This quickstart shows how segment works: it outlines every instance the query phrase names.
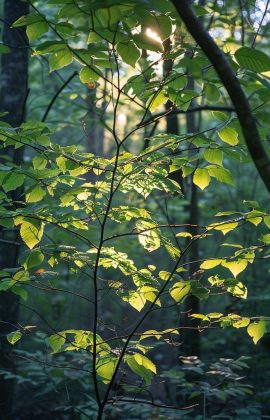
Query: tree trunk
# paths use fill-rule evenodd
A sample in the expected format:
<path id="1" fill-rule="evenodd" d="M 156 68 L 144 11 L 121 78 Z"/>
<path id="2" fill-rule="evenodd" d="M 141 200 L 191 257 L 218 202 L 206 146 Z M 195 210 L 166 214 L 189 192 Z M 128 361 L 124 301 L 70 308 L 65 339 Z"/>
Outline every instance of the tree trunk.
<path id="1" fill-rule="evenodd" d="M 13 127 L 18 127 L 23 121 L 25 117 L 25 105 L 28 89 L 28 48 L 24 30 L 11 28 L 12 23 L 21 16 L 27 14 L 29 10 L 28 5 L 18 0 L 5 0 L 4 7 L 4 22 L 2 42 L 10 48 L 10 52 L 1 56 L 0 108 L 0 112 L 9 112 L 3 119 Z M 3 291 L 0 295 L 0 325 L 1 343 L 0 350 L 1 370 L 3 371 L 15 373 L 15 365 L 10 346 L 5 337 L 10 332 L 14 330 L 18 320 L 19 303 L 17 297 L 12 293 Z M 6 419 L 14 418 L 12 412 L 14 389 L 14 383 L 10 380 L 6 380 L 1 374 L 0 379 L 0 408 L 1 418 Z M 18 250 L 18 246 L 8 244 L 0 243 L 0 255 L 1 269 L 15 267 L 17 264 Z M 22 160 L 23 149 L 21 148 L 16 151 L 9 149 L 5 149 L 5 153 L 12 159 L 14 163 L 19 164 Z M 17 231 L 6 231 L 2 228 L 0 234 L 2 239 L 7 239 L 14 241 L 17 235 Z M 23 191 L 16 190 L 11 195 L 12 200 L 16 202 Z M 2 158 L 2 163 L 6 163 L 6 160 Z"/>

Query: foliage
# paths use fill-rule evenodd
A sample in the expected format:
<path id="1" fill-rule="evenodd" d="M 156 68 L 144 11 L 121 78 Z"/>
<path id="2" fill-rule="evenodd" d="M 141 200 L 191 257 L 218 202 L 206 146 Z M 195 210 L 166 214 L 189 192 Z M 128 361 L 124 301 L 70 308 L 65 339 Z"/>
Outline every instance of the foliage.
<path id="1" fill-rule="evenodd" d="M 184 312 L 185 304 L 191 297 L 208 302 L 211 309 L 197 313 L 189 311 L 188 320 L 198 332 L 222 328 L 244 330 L 251 343 L 257 344 L 267 331 L 270 318 L 250 309 L 240 313 L 226 310 L 218 299 L 248 300 L 247 277 L 257 259 L 269 259 L 270 212 L 265 205 L 249 200 L 238 206 L 213 205 L 216 211 L 206 215 L 196 230 L 181 215 L 193 184 L 199 188 L 201 201 L 210 202 L 212 191 L 231 191 L 238 186 L 235 167 L 244 168 L 249 158 L 237 118 L 228 104 L 229 99 L 209 61 L 190 37 L 169 1 L 127 1 L 123 4 L 110 0 L 103 2 L 84 0 L 51 0 L 45 5 L 34 1 L 31 13 L 12 24 L 14 28 L 25 27 L 32 49 L 32 61 L 46 59 L 52 75 L 74 71 L 78 77 L 71 101 L 80 103 L 76 95 L 94 94 L 96 111 L 102 126 L 106 128 L 107 151 L 101 155 L 87 151 L 79 143 L 79 135 L 71 136 L 66 126 L 50 121 L 30 120 L 15 129 L 2 120 L 0 127 L 1 153 L 7 157 L 0 169 L 0 224 L 5 229 L 17 229 L 22 247 L 18 266 L 4 268 L 0 273 L 0 291 L 12 291 L 23 302 L 34 302 L 37 290 L 54 295 L 52 324 L 44 319 L 50 319 L 51 309 L 35 320 L 35 326 L 21 323 L 5 337 L 12 346 L 25 345 L 24 357 L 41 359 L 41 342 L 35 342 L 36 353 L 27 353 L 27 340 L 43 337 L 49 357 L 47 375 L 55 388 L 63 388 L 68 377 L 66 365 L 71 364 L 75 370 L 74 379 L 84 396 L 75 401 L 73 395 L 63 409 L 82 419 L 96 415 L 119 416 L 118 403 L 130 412 L 130 418 L 138 418 L 136 403 L 145 404 L 155 382 L 161 389 L 163 380 L 178 388 L 179 401 L 175 404 L 160 403 L 157 410 L 154 403 L 140 418 L 152 415 L 163 419 L 170 405 L 177 409 L 192 406 L 183 411 L 183 415 L 199 415 L 208 403 L 214 407 L 208 411 L 215 415 L 229 398 L 241 401 L 252 392 L 236 372 L 246 366 L 243 358 L 213 362 L 207 370 L 198 358 L 183 357 L 170 369 L 159 362 L 159 354 L 174 353 L 188 324 L 179 321 L 178 312 Z M 230 6 L 227 11 L 215 2 L 204 7 L 198 6 L 195 11 L 208 22 L 214 16 L 214 30 L 222 29 L 227 39 L 218 42 L 225 51 L 255 110 L 261 136 L 265 138 L 270 84 L 266 73 L 270 70 L 270 57 L 255 45 L 251 48 L 233 41 L 226 31 L 231 17 L 238 26 L 238 17 Z M 159 130 L 147 131 L 170 113 L 186 114 L 198 107 L 199 113 L 207 111 L 207 118 L 192 132 L 166 133 L 164 124 Z M 73 306 L 86 306 L 83 322 L 65 315 L 64 307 L 69 295 Z M 6 150 L 23 148 L 26 157 L 22 163 L 11 162 Z M 39 371 L 35 384 L 43 388 L 44 394 L 50 393 L 49 385 Z M 23 187 L 20 202 L 13 202 L 11 193 Z M 198 245 L 201 251 L 199 261 L 193 259 L 192 250 Z M 228 410 L 230 416 L 245 406 L 241 403 Z M 21 374 L 15 377 L 19 384 L 31 380 Z M 241 239 L 241 232 L 249 230 L 251 240 Z M 38 296 L 38 313 L 42 312 L 42 297 Z M 172 63 L 169 72 L 164 70 L 166 62 Z M 126 127 L 120 124 L 123 114 L 127 121 Z M 213 252 L 214 242 L 223 245 Z M 100 103 L 105 100 L 105 115 Z M 165 212 L 161 203 L 169 203 Z M 148 141 L 142 149 L 142 138 Z M 158 320 L 168 312 L 166 319 Z"/>

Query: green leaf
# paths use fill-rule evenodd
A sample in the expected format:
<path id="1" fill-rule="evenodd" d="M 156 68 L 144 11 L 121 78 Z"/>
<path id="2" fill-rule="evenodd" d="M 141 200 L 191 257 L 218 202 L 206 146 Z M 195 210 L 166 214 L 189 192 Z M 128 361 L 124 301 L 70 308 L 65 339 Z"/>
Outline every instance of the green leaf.
<path id="1" fill-rule="evenodd" d="M 203 190 L 208 186 L 211 180 L 207 169 L 203 168 L 197 168 L 194 173 L 193 179 L 193 183 Z"/>
<path id="2" fill-rule="evenodd" d="M 230 185 L 234 185 L 234 181 L 230 172 L 230 171 L 222 167 L 218 166 L 212 166 L 212 165 L 207 167 L 208 172 L 210 176 L 216 178 L 217 180 L 217 181 Z"/>
<path id="3" fill-rule="evenodd" d="M 61 69 L 62 68 L 67 66 L 72 63 L 73 59 L 73 55 L 71 51 L 66 47 L 66 48 L 60 50 L 51 54 L 49 60 L 49 62 L 50 72 Z"/>
<path id="4" fill-rule="evenodd" d="M 218 134 L 221 140 L 226 143 L 232 146 L 233 146 L 237 145 L 239 141 L 238 138 L 238 134 L 236 130 L 234 128 L 226 126 L 219 131 L 218 130 Z"/>
<path id="5" fill-rule="evenodd" d="M 10 191 L 12 191 L 23 185 L 25 177 L 23 174 L 20 174 L 12 172 L 9 174 L 4 178 L 2 186 L 4 190 L 6 193 Z"/>
<path id="6" fill-rule="evenodd" d="M 211 163 L 222 166 L 223 158 L 223 153 L 221 150 L 217 149 L 206 149 L 204 153 L 204 159 Z"/>
<path id="7" fill-rule="evenodd" d="M 7 339 L 9 343 L 13 345 L 21 339 L 22 335 L 21 331 L 19 330 L 15 330 L 17 331 L 12 332 L 7 335 Z"/>
<path id="8" fill-rule="evenodd" d="M 253 48 L 245 47 L 241 47 L 236 51 L 235 56 L 236 59 L 239 65 L 244 68 L 253 71 L 257 73 L 266 72 L 270 70 L 270 57 L 263 52 L 255 49 Z"/>
<path id="9" fill-rule="evenodd" d="M 62 332 L 58 334 L 54 334 L 50 336 L 48 340 L 51 347 L 54 353 L 58 352 L 65 343 L 66 341 L 66 334 Z"/>
<path id="10" fill-rule="evenodd" d="M 248 326 L 247 331 L 247 332 L 249 335 L 253 340 L 254 344 L 258 344 L 257 343 L 263 336 L 267 331 L 266 326 L 266 322 L 263 320 L 262 320 L 257 323 L 252 323 Z"/>
<path id="11" fill-rule="evenodd" d="M 178 303 L 182 302 L 184 298 L 188 295 L 191 289 L 191 287 L 189 283 L 181 282 L 177 282 L 170 291 L 170 293 L 173 299 Z"/>
<path id="12" fill-rule="evenodd" d="M 34 23 L 28 26 L 27 27 L 26 31 L 28 38 L 30 42 L 35 40 L 48 31 L 49 27 L 48 23 L 44 21 L 39 22 L 35 23 Z"/>
<path id="13" fill-rule="evenodd" d="M 12 285 L 11 291 L 22 298 L 25 301 L 27 301 L 28 297 L 28 293 L 26 289 L 21 286 L 17 284 L 13 286 Z"/>
<path id="14" fill-rule="evenodd" d="M 0 45 L 0 54 L 5 54 L 10 52 L 10 48 L 8 46 L 1 44 Z"/>
<path id="15" fill-rule="evenodd" d="M 43 17 L 38 13 L 29 13 L 29 14 L 22 16 L 18 19 L 12 24 L 12 27 L 16 27 L 15 28 L 33 24 L 35 23 L 44 21 Z"/>
<path id="16" fill-rule="evenodd" d="M 152 371 L 146 368 L 141 364 L 138 363 L 135 359 L 134 355 L 126 355 L 125 358 L 125 360 L 132 371 L 137 375 L 144 379 L 146 383 L 146 385 L 149 385 L 151 382 L 153 375 Z"/>
<path id="17" fill-rule="evenodd" d="M 20 234 L 22 239 L 27 246 L 31 249 L 37 244 L 39 243 L 43 235 L 44 229 L 44 225 L 39 220 L 31 219 L 27 219 L 22 221 L 20 229 Z"/>
<path id="18" fill-rule="evenodd" d="M 168 38 L 171 34 L 172 30 L 172 22 L 169 16 L 165 15 L 156 15 L 155 18 L 157 23 L 157 27 L 152 29 L 155 31 L 157 31 L 158 34 L 162 40 L 164 40 Z"/>
<path id="19" fill-rule="evenodd" d="M 121 42 L 117 44 L 117 51 L 118 53 L 121 57 L 123 61 L 133 67 L 135 67 L 136 64 L 141 55 L 141 51 L 137 47 L 134 42 L 130 40 L 127 43 Z"/>
<path id="20" fill-rule="evenodd" d="M 101 71 L 96 67 L 97 66 L 91 65 L 91 67 L 84 67 L 80 70 L 79 77 L 82 83 L 83 83 L 87 84 L 96 82 L 100 77 L 102 75 Z"/>
<path id="21" fill-rule="evenodd" d="M 39 265 L 43 262 L 44 258 L 44 256 L 42 252 L 38 249 L 34 249 L 30 254 L 27 259 L 25 264 L 27 269 L 30 269 Z"/>

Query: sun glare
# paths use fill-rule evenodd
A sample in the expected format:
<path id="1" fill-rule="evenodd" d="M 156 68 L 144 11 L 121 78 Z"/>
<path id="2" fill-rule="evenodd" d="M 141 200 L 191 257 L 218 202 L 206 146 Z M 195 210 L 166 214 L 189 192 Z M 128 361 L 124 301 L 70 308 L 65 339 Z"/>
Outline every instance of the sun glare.
<path id="1" fill-rule="evenodd" d="M 146 35 L 150 38 L 151 38 L 160 43 L 162 43 L 162 40 L 161 39 L 156 32 L 154 32 L 149 28 L 147 28 L 146 33 Z"/>

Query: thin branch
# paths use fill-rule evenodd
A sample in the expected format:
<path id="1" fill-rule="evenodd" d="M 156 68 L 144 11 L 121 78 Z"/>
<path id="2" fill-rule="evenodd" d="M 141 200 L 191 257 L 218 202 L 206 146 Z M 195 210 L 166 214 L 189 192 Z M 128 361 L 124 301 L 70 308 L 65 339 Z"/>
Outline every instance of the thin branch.
<path id="1" fill-rule="evenodd" d="M 49 104 L 41 120 L 41 122 L 45 122 L 50 111 L 53 106 L 54 103 L 58 97 L 64 89 L 78 73 L 75 71 L 63 84 L 55 94 Z"/>

